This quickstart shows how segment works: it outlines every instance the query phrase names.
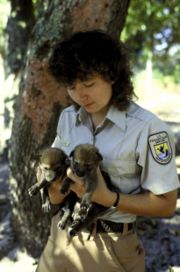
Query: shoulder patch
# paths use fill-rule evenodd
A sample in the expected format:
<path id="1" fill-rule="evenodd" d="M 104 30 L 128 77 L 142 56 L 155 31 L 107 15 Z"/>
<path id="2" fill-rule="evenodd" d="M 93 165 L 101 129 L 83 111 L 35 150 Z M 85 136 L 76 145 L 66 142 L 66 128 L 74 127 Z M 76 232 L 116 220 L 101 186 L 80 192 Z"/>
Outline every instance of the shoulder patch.
<path id="1" fill-rule="evenodd" d="M 155 161 L 163 165 L 167 164 L 171 161 L 172 157 L 172 150 L 167 132 L 163 131 L 155 134 L 150 135 L 148 139 L 149 146 L 153 157 Z"/>

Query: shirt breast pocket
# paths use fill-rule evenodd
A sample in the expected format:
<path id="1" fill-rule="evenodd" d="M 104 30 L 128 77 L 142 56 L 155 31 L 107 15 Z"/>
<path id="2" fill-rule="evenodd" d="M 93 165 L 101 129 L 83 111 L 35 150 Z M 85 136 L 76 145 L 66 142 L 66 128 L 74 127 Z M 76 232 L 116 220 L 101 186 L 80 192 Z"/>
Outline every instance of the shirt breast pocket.
<path id="1" fill-rule="evenodd" d="M 136 164 L 136 161 L 125 160 L 119 159 L 115 159 L 117 160 L 106 160 L 104 161 L 103 170 L 107 172 L 110 176 L 112 185 L 119 189 L 122 192 L 126 193 L 130 193 L 136 191 L 139 187 L 140 185 L 139 180 L 141 168 Z"/>
<path id="2" fill-rule="evenodd" d="M 110 160 L 105 159 L 103 165 L 104 170 L 108 172 L 109 175 L 113 177 L 125 177 L 123 176 L 129 177 L 137 175 L 138 171 L 138 166 L 136 163 L 136 161 L 124 160 L 120 159 Z"/>

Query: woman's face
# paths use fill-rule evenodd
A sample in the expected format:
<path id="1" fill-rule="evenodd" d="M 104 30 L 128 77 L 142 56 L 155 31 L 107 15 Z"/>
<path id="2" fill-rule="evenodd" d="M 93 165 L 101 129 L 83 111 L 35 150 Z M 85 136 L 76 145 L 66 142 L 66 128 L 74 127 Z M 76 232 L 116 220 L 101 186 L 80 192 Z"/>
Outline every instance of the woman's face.
<path id="1" fill-rule="evenodd" d="M 72 100 L 80 106 L 82 106 L 89 113 L 107 112 L 109 107 L 109 103 L 111 99 L 112 95 L 112 85 L 110 82 L 106 81 L 99 75 L 93 75 L 86 80 L 84 81 L 77 80 L 73 85 L 68 87 L 67 89 L 68 93 Z"/>

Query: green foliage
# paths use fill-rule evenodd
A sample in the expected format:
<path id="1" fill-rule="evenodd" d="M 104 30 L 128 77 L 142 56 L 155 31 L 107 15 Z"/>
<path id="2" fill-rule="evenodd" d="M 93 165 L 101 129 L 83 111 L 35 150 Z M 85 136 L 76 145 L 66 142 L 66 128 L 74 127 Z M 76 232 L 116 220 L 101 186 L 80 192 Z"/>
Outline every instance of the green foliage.
<path id="1" fill-rule="evenodd" d="M 142 68 L 145 64 L 150 51 L 151 53 L 153 62 L 162 72 L 166 74 L 174 72 L 172 68 L 172 61 L 175 68 L 179 64 L 177 58 L 170 53 L 172 47 L 175 47 L 178 52 L 178 44 L 180 47 L 180 34 L 179 30 L 180 14 L 180 9 L 179 0 L 156 0 L 154 1 L 141 0 L 137 1 L 132 1 L 129 9 L 125 27 L 122 33 L 121 38 L 127 44 L 134 56 L 134 60 L 135 64 Z M 177 70 L 174 74 L 177 74 Z"/>

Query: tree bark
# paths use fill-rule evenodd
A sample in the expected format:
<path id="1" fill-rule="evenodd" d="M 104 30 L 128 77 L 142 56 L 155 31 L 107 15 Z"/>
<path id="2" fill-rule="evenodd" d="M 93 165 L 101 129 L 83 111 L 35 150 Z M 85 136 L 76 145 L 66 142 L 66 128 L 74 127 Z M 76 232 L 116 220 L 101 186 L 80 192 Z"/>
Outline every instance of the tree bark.
<path id="1" fill-rule="evenodd" d="M 59 115 L 61 110 L 66 104 L 66 93 L 60 84 L 56 82 L 52 76 L 48 72 L 47 68 L 48 58 L 55 43 L 61 40 L 71 33 L 80 30 L 84 30 L 96 28 L 106 30 L 114 36 L 119 37 L 121 31 L 124 25 L 130 0 L 103 0 L 99 1 L 95 0 L 63 0 L 49 1 L 44 2 L 40 14 L 32 33 L 32 42 L 29 46 L 26 62 L 26 66 L 22 75 L 18 98 L 15 107 L 15 116 L 13 124 L 10 158 L 10 163 L 12 176 L 10 180 L 11 193 L 13 216 L 13 224 L 20 242 L 28 249 L 33 256 L 37 256 L 44 246 L 49 230 L 49 218 L 41 212 L 39 197 L 36 197 L 31 200 L 27 193 L 28 188 L 35 182 L 35 172 L 32 165 L 33 159 L 39 149 L 51 145 L 56 133 L 56 128 Z"/>

